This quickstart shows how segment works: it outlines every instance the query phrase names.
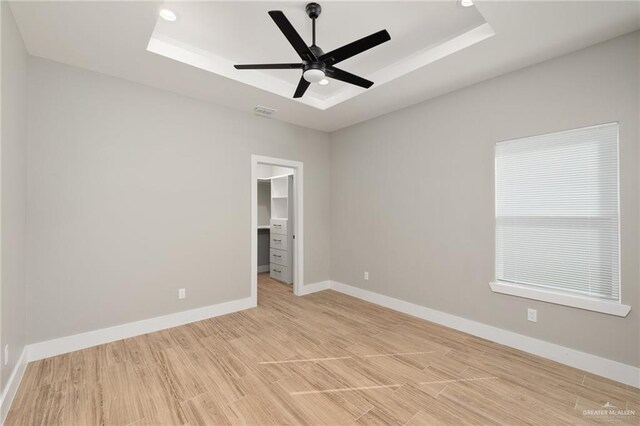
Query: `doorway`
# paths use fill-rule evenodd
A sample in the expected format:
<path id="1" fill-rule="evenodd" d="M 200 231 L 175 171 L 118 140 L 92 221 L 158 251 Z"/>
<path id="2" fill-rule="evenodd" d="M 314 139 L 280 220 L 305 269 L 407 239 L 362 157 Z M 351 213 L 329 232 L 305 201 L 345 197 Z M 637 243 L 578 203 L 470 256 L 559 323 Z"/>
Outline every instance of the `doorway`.
<path id="1" fill-rule="evenodd" d="M 275 240 L 268 245 L 270 261 L 274 261 L 269 270 L 271 277 L 283 282 L 292 281 L 293 295 L 300 295 L 304 282 L 304 246 L 303 181 L 303 162 L 256 155 L 251 155 L 251 296 L 253 304 L 257 306 L 258 271 L 263 269 L 259 263 L 259 233 L 269 232 L 270 238 Z M 264 198 L 266 191 L 265 187 L 259 187 L 266 184 L 268 179 L 270 186 L 271 210 L 268 225 L 265 219 L 265 206 L 259 203 L 259 196 Z M 286 257 L 286 261 L 279 261 Z"/>

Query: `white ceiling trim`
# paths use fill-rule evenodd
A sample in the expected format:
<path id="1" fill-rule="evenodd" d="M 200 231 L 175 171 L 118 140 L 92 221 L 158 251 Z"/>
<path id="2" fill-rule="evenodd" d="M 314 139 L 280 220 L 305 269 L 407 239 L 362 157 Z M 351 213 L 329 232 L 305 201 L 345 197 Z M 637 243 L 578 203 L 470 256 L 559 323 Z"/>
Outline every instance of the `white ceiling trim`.
<path id="1" fill-rule="evenodd" d="M 258 71 L 250 73 L 240 72 L 233 67 L 234 62 L 220 56 L 166 36 L 154 31 L 147 46 L 148 51 L 252 86 L 286 98 L 290 99 L 296 88 L 295 84 L 290 84 L 270 75 Z M 406 57 L 371 74 L 367 77 L 375 82 L 374 89 L 384 84 L 496 35 L 490 24 L 485 23 L 441 43 L 427 47 L 414 54 Z M 365 90 L 355 87 L 346 87 L 326 97 L 307 92 L 306 96 L 293 100 L 321 110 L 326 110 L 361 94 Z"/>
<path id="2" fill-rule="evenodd" d="M 434 46 L 425 49 L 413 55 L 407 57 L 393 64 L 373 73 L 369 76 L 371 80 L 375 81 L 373 88 L 382 86 L 384 84 L 411 72 L 428 65 L 464 49 L 489 38 L 495 35 L 495 32 L 489 23 L 484 23 L 449 40 Z M 325 108 L 321 109 L 327 109 L 354 97 L 363 91 L 354 87 L 348 87 L 336 93 L 325 101 Z"/>
<path id="3" fill-rule="evenodd" d="M 154 32 L 147 46 L 148 51 L 183 63 L 207 71 L 259 88 L 284 97 L 290 98 L 296 87 L 262 72 L 240 73 L 233 67 L 234 63 L 227 59 L 209 52 Z M 323 109 L 323 100 L 313 96 L 306 96 L 304 103 L 319 109 Z"/>

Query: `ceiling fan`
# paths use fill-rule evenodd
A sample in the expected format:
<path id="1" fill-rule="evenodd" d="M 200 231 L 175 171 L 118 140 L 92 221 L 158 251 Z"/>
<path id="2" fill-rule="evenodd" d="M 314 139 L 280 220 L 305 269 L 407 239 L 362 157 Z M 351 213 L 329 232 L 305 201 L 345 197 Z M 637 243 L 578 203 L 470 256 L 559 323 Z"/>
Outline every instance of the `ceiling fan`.
<path id="1" fill-rule="evenodd" d="M 328 77 L 365 88 L 371 87 L 374 83 L 368 80 L 335 67 L 336 64 L 385 42 L 390 40 L 390 35 L 385 29 L 326 53 L 316 44 L 315 22 L 321 12 L 321 6 L 317 3 L 308 3 L 306 7 L 306 13 L 312 20 L 312 44 L 308 47 L 282 11 L 269 11 L 268 13 L 301 58 L 302 63 L 257 64 L 235 65 L 236 69 L 243 70 L 288 69 L 302 69 L 303 73 L 293 97 L 298 98 L 302 97 L 311 83 L 319 82 Z"/>

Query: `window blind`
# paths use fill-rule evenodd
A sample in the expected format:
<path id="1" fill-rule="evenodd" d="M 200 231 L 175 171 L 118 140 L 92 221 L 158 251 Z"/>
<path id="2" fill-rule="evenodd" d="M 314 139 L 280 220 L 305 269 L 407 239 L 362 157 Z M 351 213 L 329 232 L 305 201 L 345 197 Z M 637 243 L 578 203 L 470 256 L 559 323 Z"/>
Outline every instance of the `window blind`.
<path id="1" fill-rule="evenodd" d="M 497 143 L 495 148 L 496 230 L 496 278 L 500 281 L 600 299 L 620 301 L 619 232 L 618 123 L 595 126 Z"/>

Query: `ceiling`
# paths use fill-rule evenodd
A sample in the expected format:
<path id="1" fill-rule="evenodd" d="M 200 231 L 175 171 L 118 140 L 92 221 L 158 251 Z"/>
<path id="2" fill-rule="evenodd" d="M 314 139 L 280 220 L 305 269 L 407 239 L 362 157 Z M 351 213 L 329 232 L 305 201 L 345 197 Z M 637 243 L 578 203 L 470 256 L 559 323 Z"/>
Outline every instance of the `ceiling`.
<path id="1" fill-rule="evenodd" d="M 243 2 L 100 2 L 78 1 L 12 2 L 11 7 L 30 54 L 164 89 L 240 110 L 252 111 L 257 104 L 277 109 L 275 119 L 325 131 L 333 131 L 443 94 L 497 76 L 640 29 L 640 1 L 547 2 L 529 1 L 494 2 L 478 0 L 473 8 L 463 8 L 454 0 L 442 1 L 345 2 L 322 1 L 323 12 L 317 23 L 317 42 L 327 51 L 379 30 L 388 29 L 392 40 L 345 62 L 340 67 L 376 82 L 368 91 L 333 80 L 328 86 L 312 85 L 307 95 L 298 101 L 291 97 L 300 76 L 300 70 L 258 71 L 239 71 L 231 67 L 232 63 L 297 62 L 296 54 L 267 14 L 268 10 L 282 10 L 305 40 L 310 39 L 311 25 L 304 12 L 305 2 Z M 172 24 L 158 19 L 158 10 L 165 5 L 178 12 L 181 18 Z"/>
<path id="2" fill-rule="evenodd" d="M 244 2 L 168 2 L 163 6 L 179 13 L 179 22 L 168 22 L 159 18 L 147 50 L 256 87 L 291 99 L 300 78 L 301 70 L 241 71 L 234 69 L 233 65 L 243 63 L 300 63 L 300 58 L 265 11 L 282 10 L 309 45 L 313 25 L 299 2 L 264 2 L 259 4 Z M 320 17 L 317 21 L 317 44 L 327 52 L 385 28 L 392 35 L 392 41 L 342 62 L 340 66 L 355 74 L 365 76 L 379 86 L 494 35 L 493 31 L 476 9 L 460 7 L 455 1 L 441 2 L 378 2 L 357 4 L 357 9 L 367 19 L 353 19 L 355 9 L 353 3 L 325 3 Z M 313 84 L 298 102 L 323 110 L 362 94 L 366 90 L 335 80 L 325 86 Z"/>

